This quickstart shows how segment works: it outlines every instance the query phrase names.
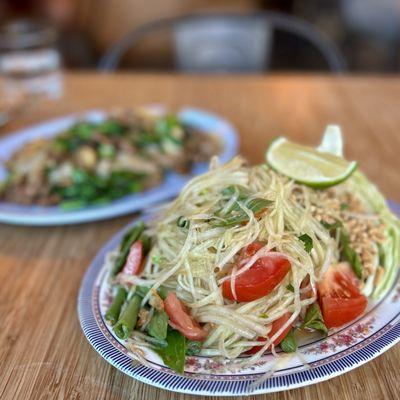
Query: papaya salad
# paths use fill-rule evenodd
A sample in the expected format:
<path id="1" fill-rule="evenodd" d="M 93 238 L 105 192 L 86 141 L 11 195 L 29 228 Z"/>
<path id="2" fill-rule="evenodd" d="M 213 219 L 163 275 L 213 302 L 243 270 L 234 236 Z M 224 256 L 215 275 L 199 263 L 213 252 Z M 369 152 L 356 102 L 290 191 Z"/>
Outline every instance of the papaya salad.
<path id="1" fill-rule="evenodd" d="M 295 144 L 284 138 L 275 139 L 267 151 L 266 164 L 250 166 L 240 156 L 221 166 L 213 158 L 209 172 L 192 179 L 173 202 L 162 208 L 150 222 L 136 224 L 123 238 L 118 248 L 106 257 L 112 301 L 104 317 L 135 359 L 146 364 L 143 347 L 151 348 L 160 355 L 166 365 L 179 373 L 184 372 L 185 356 L 192 355 L 238 359 L 245 367 L 254 364 L 268 351 L 279 358 L 279 352 L 294 353 L 298 347 L 298 337 L 317 332 L 326 336 L 330 330 L 348 324 L 364 314 L 369 302 L 380 298 L 390 289 L 396 277 L 399 263 L 400 221 L 391 213 L 378 189 L 358 170 L 356 163 L 346 161 L 342 156 L 340 130 L 333 126 L 327 128 L 323 143 L 316 149 Z"/>

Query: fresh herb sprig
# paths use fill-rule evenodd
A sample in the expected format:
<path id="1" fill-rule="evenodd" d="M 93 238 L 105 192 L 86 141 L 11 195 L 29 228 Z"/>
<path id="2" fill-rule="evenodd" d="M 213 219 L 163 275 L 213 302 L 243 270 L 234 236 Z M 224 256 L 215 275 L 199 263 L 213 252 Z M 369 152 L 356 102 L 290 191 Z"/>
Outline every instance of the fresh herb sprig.
<path id="1" fill-rule="evenodd" d="M 304 248 L 307 253 L 310 253 L 313 248 L 313 239 L 307 234 L 303 234 L 298 237 L 300 241 L 302 241 L 304 245 Z"/>
<path id="2" fill-rule="evenodd" d="M 301 328 L 311 329 L 313 330 L 317 330 L 321 332 L 325 335 L 329 334 L 328 333 L 328 329 L 325 324 L 323 318 L 319 304 L 316 302 L 309 307 L 306 313 L 303 324 L 302 323 Z"/>
<path id="3" fill-rule="evenodd" d="M 279 345 L 284 352 L 287 353 L 292 353 L 297 351 L 298 346 L 297 341 L 294 335 L 294 329 L 292 328 L 285 337 L 280 343 Z"/>

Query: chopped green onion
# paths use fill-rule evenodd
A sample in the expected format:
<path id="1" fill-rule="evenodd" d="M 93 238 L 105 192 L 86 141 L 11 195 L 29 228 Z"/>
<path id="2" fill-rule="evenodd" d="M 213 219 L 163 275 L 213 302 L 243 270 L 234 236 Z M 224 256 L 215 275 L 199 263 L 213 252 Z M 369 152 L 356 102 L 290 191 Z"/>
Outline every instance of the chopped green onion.
<path id="1" fill-rule="evenodd" d="M 184 229 L 188 229 L 189 227 L 190 222 L 186 217 L 182 216 L 180 216 L 177 220 L 177 226 Z"/>

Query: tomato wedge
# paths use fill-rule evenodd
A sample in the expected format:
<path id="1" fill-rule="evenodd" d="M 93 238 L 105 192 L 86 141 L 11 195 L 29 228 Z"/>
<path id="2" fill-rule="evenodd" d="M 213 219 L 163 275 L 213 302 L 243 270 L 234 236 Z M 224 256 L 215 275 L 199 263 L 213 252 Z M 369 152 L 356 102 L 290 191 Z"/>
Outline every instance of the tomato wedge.
<path id="1" fill-rule="evenodd" d="M 131 245 L 127 259 L 122 271 L 123 274 L 132 275 L 137 275 L 140 271 L 142 262 L 143 254 L 143 246 L 141 241 L 136 241 Z"/>
<path id="2" fill-rule="evenodd" d="M 341 263 L 330 267 L 324 276 L 322 281 L 318 284 L 319 301 L 325 323 L 328 328 L 338 327 L 350 322 L 359 316 L 364 312 L 367 305 L 367 298 L 360 292 L 358 280 L 348 263 Z"/>
<path id="3" fill-rule="evenodd" d="M 264 243 L 257 241 L 256 241 L 247 246 L 242 252 L 241 257 L 243 258 L 250 257 L 257 253 L 263 246 L 264 248 Z"/>
<path id="4" fill-rule="evenodd" d="M 291 267 L 290 263 L 284 256 L 277 253 L 271 252 L 270 254 L 257 260 L 252 267 L 242 274 L 236 277 L 235 282 L 236 300 L 233 294 L 231 288 L 231 280 L 224 281 L 222 285 L 222 293 L 225 298 L 242 302 L 247 302 L 255 300 L 265 296 L 271 292 L 283 279 L 289 271 Z M 255 254 L 263 246 L 260 242 L 256 242 L 246 247 L 239 260 L 240 264 L 245 256 L 247 258 Z"/>
<path id="5" fill-rule="evenodd" d="M 202 341 L 207 337 L 207 333 L 190 315 L 187 310 L 185 306 L 177 297 L 173 292 L 169 292 L 164 302 L 164 306 L 165 310 L 169 317 L 171 325 L 180 332 L 187 338 L 191 340 Z"/>
<path id="6" fill-rule="evenodd" d="M 288 312 L 281 317 L 273 322 L 272 325 L 270 333 L 268 335 L 270 338 L 288 321 L 292 314 Z M 284 330 L 272 343 L 276 346 L 283 340 L 290 330 L 292 326 L 293 325 L 288 325 Z M 262 347 L 263 346 L 254 346 L 254 347 L 247 351 L 246 354 L 254 354 L 259 351 Z M 265 337 L 258 337 L 257 341 L 265 341 Z"/>

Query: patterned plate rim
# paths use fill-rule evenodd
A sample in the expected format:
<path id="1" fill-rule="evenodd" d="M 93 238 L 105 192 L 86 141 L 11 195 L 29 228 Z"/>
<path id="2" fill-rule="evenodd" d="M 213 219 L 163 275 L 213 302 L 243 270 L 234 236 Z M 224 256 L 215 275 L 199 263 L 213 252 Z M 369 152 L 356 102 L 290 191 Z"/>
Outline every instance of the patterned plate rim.
<path id="1" fill-rule="evenodd" d="M 112 365 L 129 376 L 156 387 L 172 391 L 190 394 L 213 396 L 228 396 L 251 395 L 275 392 L 297 388 L 313 384 L 327 380 L 352 370 L 375 358 L 400 341 L 400 323 L 399 318 L 400 312 L 389 322 L 365 340 L 350 348 L 328 357 L 331 361 L 321 363 L 311 368 L 271 377 L 254 390 L 250 391 L 251 384 L 259 377 L 256 373 L 254 379 L 236 380 L 228 376 L 221 380 L 181 376 L 168 372 L 151 368 L 141 365 L 132 366 L 132 359 L 116 347 L 100 328 L 93 307 L 94 294 L 96 290 L 96 284 L 104 257 L 110 246 L 116 243 L 133 222 L 113 236 L 103 247 L 92 262 L 83 279 L 78 298 L 78 314 L 82 330 L 90 343 L 98 353 Z M 400 205 L 389 201 L 392 209 L 398 214 L 400 213 Z"/>

